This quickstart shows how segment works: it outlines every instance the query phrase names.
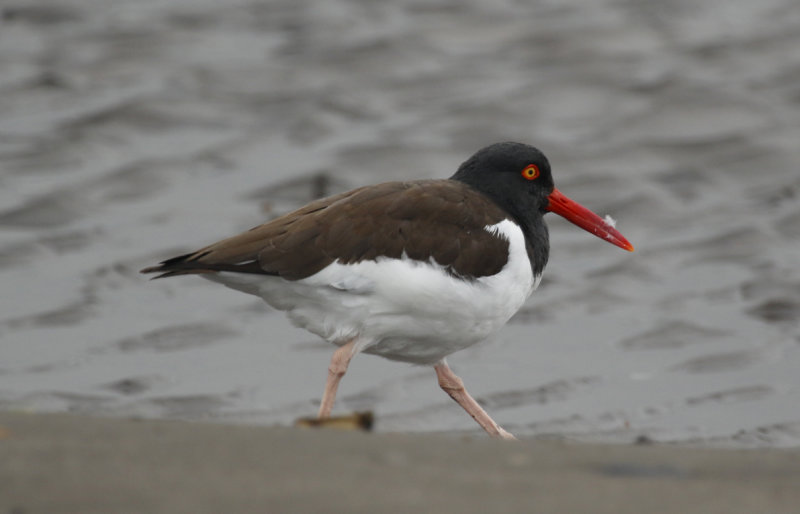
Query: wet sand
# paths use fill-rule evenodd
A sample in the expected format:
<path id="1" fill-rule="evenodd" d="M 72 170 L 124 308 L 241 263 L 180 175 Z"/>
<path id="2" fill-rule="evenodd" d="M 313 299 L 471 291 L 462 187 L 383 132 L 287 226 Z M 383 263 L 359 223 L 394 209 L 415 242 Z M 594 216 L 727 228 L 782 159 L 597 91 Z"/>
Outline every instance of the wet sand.
<path id="1" fill-rule="evenodd" d="M 713 446 L 788 448 L 800 446 L 800 51 L 800 20 L 795 0 L 738 1 L 584 2 L 296 0 L 185 0 L 4 2 L 0 18 L 0 409 L 289 426 L 295 418 L 316 413 L 332 349 L 250 297 L 192 277 L 148 283 L 136 270 L 248 228 L 324 194 L 387 180 L 447 177 L 475 150 L 496 140 L 518 140 L 539 146 L 550 159 L 559 189 L 597 212 L 611 215 L 638 250 L 630 255 L 550 216 L 552 254 L 541 286 L 517 316 L 491 341 L 451 356 L 449 363 L 498 422 L 518 436 L 629 444 L 639 438 Z M 475 424 L 439 390 L 432 371 L 359 355 L 341 386 L 336 411 L 374 410 L 380 433 L 479 433 Z"/>
<path id="2" fill-rule="evenodd" d="M 3 513 L 424 511 L 445 512 L 798 512 L 800 428 L 800 20 L 795 0 L 740 1 L 580 2 L 297 0 L 184 0 L 19 2 L 0 7 L 0 509 Z M 335 412 L 374 410 L 378 434 L 288 429 L 296 418 L 316 413 L 331 350 L 258 301 L 199 279 L 147 282 L 137 269 L 251 227 L 319 196 L 386 180 L 448 177 L 475 149 L 502 139 L 533 143 L 549 155 L 559 189 L 602 215 L 610 214 L 638 250 L 630 255 L 550 218 L 552 255 L 540 289 L 496 338 L 448 359 L 474 395 L 503 426 L 524 439 L 514 446 L 490 441 L 438 388 L 432 371 L 359 355 L 342 384 Z"/>
<path id="3" fill-rule="evenodd" d="M 796 450 L 717 450 L 658 445 L 599 445 L 545 441 L 499 442 L 487 438 L 415 434 L 371 434 L 325 430 L 251 427 L 169 421 L 103 419 L 84 416 L 7 413 L 0 413 L 0 511 L 18 514 L 166 513 L 273 512 L 475 512 L 582 512 L 623 514 L 693 512 L 708 514 L 795 513 L 800 502 L 800 452 Z"/>

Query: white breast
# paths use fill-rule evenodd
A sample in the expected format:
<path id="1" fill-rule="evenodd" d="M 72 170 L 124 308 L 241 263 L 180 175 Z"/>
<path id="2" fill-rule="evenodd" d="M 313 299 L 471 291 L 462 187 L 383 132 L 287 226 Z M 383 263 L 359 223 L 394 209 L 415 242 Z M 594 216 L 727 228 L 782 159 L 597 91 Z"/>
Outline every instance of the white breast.
<path id="1" fill-rule="evenodd" d="M 342 344 L 355 337 L 359 339 L 358 349 L 391 359 L 423 364 L 433 363 L 454 352 L 479 342 L 504 325 L 521 306 L 538 284 L 540 276 L 533 276 L 526 250 L 524 236 L 519 226 L 508 219 L 497 224 L 485 227 L 487 231 L 509 242 L 509 259 L 499 273 L 469 281 L 454 277 L 434 262 L 383 258 L 351 264 L 334 263 L 312 276 L 292 282 L 271 276 L 223 272 L 203 276 L 233 288 L 259 296 L 275 308 L 286 311 L 292 322 L 336 344 Z"/>

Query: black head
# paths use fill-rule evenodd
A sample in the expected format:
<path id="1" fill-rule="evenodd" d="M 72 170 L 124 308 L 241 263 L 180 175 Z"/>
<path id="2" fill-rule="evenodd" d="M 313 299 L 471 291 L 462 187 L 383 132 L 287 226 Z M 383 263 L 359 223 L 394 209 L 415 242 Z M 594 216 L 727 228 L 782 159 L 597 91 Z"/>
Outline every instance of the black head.
<path id="1" fill-rule="evenodd" d="M 546 245 L 547 231 L 541 217 L 547 212 L 553 212 L 596 236 L 629 251 L 633 251 L 633 247 L 614 227 L 612 222 L 602 219 L 591 211 L 563 195 L 554 185 L 548 160 L 537 148 L 528 145 L 511 142 L 492 144 L 480 150 L 462 164 L 451 178 L 469 185 L 491 198 L 517 221 L 526 233 L 529 243 Z"/>
<path id="2" fill-rule="evenodd" d="M 515 142 L 505 142 L 494 144 L 481 149 L 463 163 L 451 178 L 470 185 L 490 197 L 499 205 L 517 218 L 525 218 L 534 213 L 545 214 L 549 202 L 548 197 L 554 188 L 549 162 L 543 153 L 535 147 Z"/>

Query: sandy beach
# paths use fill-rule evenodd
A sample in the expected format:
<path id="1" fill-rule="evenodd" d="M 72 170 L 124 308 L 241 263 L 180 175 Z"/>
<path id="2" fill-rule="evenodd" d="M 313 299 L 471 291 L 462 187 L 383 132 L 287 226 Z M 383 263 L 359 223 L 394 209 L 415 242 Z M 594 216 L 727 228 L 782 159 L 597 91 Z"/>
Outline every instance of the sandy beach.
<path id="1" fill-rule="evenodd" d="M 795 0 L 735 1 L 586 2 L 297 0 L 89 0 L 15 1 L 0 8 L 0 513 L 117 512 L 614 512 L 798 512 L 800 425 L 800 14 Z M 294 420 L 317 412 L 332 349 L 258 300 L 191 276 L 150 283 L 138 269 L 260 224 L 318 197 L 381 181 L 448 177 L 476 149 L 504 139 L 534 144 L 549 157 L 558 189 L 595 211 L 612 217 L 638 250 L 629 255 L 549 215 L 551 257 L 539 289 L 494 339 L 452 355 L 448 363 L 497 422 L 523 440 L 514 446 L 492 442 L 437 386 L 434 371 L 359 354 L 341 385 L 334 414 L 374 411 L 377 432 L 366 434 L 292 429 Z"/>
<path id="2" fill-rule="evenodd" d="M 0 412 L 0 511 L 11 514 L 180 513 L 454 512 L 463 513 L 508 512 L 626 514 L 652 513 L 796 513 L 800 500 L 800 453 L 796 450 L 717 450 L 663 445 L 596 445 L 558 441 L 500 442 L 481 437 L 410 434 L 375 434 L 329 430 L 253 427 L 173 421 L 108 419 L 60 414 L 39 415 Z"/>

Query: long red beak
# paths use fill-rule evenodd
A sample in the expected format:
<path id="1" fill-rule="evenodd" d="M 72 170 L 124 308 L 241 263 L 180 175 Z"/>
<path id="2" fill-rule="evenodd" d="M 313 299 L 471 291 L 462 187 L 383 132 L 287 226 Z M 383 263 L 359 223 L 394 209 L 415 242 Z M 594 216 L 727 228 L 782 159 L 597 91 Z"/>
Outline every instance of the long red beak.
<path id="1" fill-rule="evenodd" d="M 628 251 L 634 251 L 633 245 L 618 231 L 608 222 L 599 217 L 598 215 L 562 194 L 560 191 L 554 188 L 552 193 L 548 197 L 549 203 L 546 209 L 559 215 L 581 228 L 615 245 Z"/>

